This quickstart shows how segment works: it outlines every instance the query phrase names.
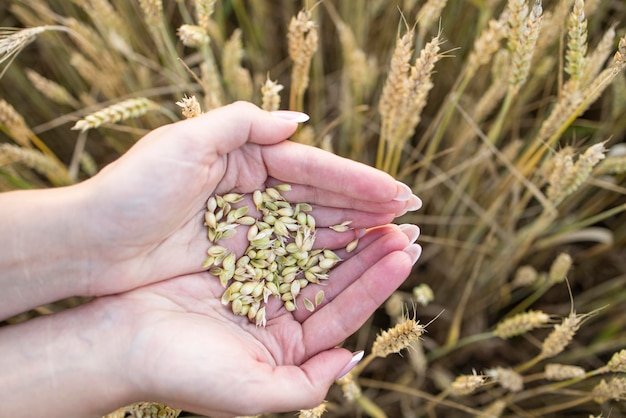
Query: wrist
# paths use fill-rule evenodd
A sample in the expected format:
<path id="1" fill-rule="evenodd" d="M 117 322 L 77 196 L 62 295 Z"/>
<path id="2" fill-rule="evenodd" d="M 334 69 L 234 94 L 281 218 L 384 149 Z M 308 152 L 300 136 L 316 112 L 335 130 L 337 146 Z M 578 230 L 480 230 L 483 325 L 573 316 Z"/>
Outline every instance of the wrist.
<path id="1" fill-rule="evenodd" d="M 60 188 L 10 192 L 0 194 L 0 215 L 3 225 L 3 232 L 0 237 L 0 291 L 3 295 L 3 302 L 0 306 L 0 319 L 17 314 L 41 305 L 71 296 L 85 294 L 90 267 L 92 262 L 86 237 L 86 226 L 84 210 L 85 190 L 79 185 Z"/>
<path id="2" fill-rule="evenodd" d="M 135 398 L 124 376 L 126 368 L 122 361 L 123 344 L 119 340 L 114 322 L 106 312 L 89 303 L 80 307 L 52 315 L 42 317 L 19 324 L 0 328 L 0 367 L 3 377 L 0 381 L 0 416 L 23 417 L 37 416 L 58 417 L 78 416 L 85 417 L 100 417 L 126 404 L 132 403 Z"/>

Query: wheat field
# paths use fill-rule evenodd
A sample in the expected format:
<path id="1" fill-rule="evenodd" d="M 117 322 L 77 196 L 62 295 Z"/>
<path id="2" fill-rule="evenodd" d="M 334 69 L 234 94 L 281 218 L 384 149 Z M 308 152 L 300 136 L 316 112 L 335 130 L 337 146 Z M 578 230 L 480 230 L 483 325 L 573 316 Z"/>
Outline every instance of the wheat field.
<path id="1" fill-rule="evenodd" d="M 124 152 L 148 130 L 239 100 L 248 100 L 268 110 L 287 109 L 307 112 L 312 118 L 291 139 L 378 167 L 409 185 L 424 202 L 424 208 L 397 221 L 419 225 L 424 253 L 407 281 L 344 346 L 365 351 L 366 356 L 359 366 L 332 387 L 326 402 L 316 410 L 299 412 L 301 417 L 590 417 L 626 417 L 626 198 L 626 76 L 626 3 L 620 0 L 471 0 L 329 0 L 315 1 L 267 0 L 4 0 L 0 8 L 0 191 L 63 186 L 88 178 Z M 148 400 L 114 411 L 109 417 L 193 416 Z M 73 297 L 9 319 L 2 326 L 70 308 L 85 301 Z"/>

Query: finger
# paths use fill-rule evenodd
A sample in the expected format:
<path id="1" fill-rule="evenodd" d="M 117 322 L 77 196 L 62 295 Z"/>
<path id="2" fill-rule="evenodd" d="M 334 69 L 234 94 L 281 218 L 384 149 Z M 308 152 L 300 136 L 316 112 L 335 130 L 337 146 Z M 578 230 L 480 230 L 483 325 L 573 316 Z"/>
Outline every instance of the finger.
<path id="1" fill-rule="evenodd" d="M 276 117 L 252 104 L 245 102 L 237 102 L 232 104 L 218 108 L 195 118 L 189 119 L 165 126 L 154 131 L 148 135 L 151 139 L 171 142 L 176 141 L 177 147 L 164 147 L 171 158 L 186 156 L 185 160 L 200 159 L 203 163 L 212 162 L 215 157 L 224 155 L 240 147 L 247 142 L 259 144 L 273 144 L 286 140 L 297 128 L 297 123 L 280 117 Z"/>
<path id="2" fill-rule="evenodd" d="M 352 355 L 348 350 L 337 348 L 322 351 L 313 356 L 300 366 L 278 366 L 273 369 L 271 375 L 266 375 L 264 381 L 259 381 L 260 387 L 251 394 L 252 398 L 247 400 L 252 405 L 262 406 L 262 410 L 253 413 L 266 412 L 284 412 L 314 408 L 324 401 L 330 387 L 344 367 L 351 361 Z"/>
<path id="3" fill-rule="evenodd" d="M 291 186 L 291 190 L 283 193 L 284 197 L 289 201 L 294 202 L 304 202 L 320 206 L 332 208 L 343 208 L 352 209 L 376 213 L 390 213 L 398 215 L 404 213 L 407 205 L 407 201 L 394 199 L 382 202 L 368 200 L 364 199 L 359 196 L 348 195 L 322 188 L 308 185 L 294 183 L 294 181 L 287 181 Z M 267 182 L 269 186 L 274 186 L 283 182 L 273 179 Z M 397 184 L 404 191 L 404 186 Z"/>
<path id="4" fill-rule="evenodd" d="M 352 283 L 342 292 L 334 296 L 328 304 L 308 318 L 303 325 L 306 348 L 314 352 L 330 345 L 338 344 L 356 331 L 408 276 L 411 270 L 414 256 L 405 251 L 399 250 L 388 254 L 366 271 L 359 280 Z M 413 244 L 407 248 L 414 248 L 416 244 Z"/>
<path id="5" fill-rule="evenodd" d="M 295 184 L 315 186 L 308 190 L 314 194 L 311 199 L 321 199 L 321 193 L 332 192 L 338 195 L 361 200 L 376 202 L 389 202 L 395 199 L 405 201 L 409 199 L 412 194 L 409 187 L 397 182 L 393 177 L 386 173 L 361 163 L 347 159 L 317 148 L 286 141 L 262 149 L 264 160 L 268 169 L 268 174 L 280 181 Z"/>

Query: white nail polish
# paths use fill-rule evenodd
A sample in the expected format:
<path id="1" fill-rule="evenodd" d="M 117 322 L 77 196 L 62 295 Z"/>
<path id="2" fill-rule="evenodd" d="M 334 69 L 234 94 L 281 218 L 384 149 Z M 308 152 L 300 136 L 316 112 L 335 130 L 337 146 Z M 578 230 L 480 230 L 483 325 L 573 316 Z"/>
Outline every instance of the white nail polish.
<path id="1" fill-rule="evenodd" d="M 401 182 L 398 181 L 396 182 L 397 186 L 397 190 L 396 195 L 393 200 L 400 201 L 406 201 L 410 199 L 413 194 L 411 188 L 405 184 Z"/>
<path id="2" fill-rule="evenodd" d="M 301 123 L 308 121 L 310 119 L 309 115 L 301 112 L 284 110 L 274 111 L 270 112 L 273 116 L 282 119 L 294 122 Z"/>
<path id="3" fill-rule="evenodd" d="M 364 356 L 364 351 L 362 350 L 354 353 L 352 358 L 348 364 L 340 371 L 336 378 L 337 379 L 338 379 L 344 376 L 354 368 Z"/>

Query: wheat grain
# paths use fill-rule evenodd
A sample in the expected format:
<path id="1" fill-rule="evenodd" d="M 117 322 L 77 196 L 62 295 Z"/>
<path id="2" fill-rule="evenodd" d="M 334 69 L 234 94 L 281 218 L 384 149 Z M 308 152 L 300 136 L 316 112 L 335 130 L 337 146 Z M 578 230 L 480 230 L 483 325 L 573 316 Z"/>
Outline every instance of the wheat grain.
<path id="1" fill-rule="evenodd" d="M 145 114 L 149 111 L 160 108 L 158 104 L 146 98 L 132 98 L 104 108 L 85 117 L 77 122 L 72 128 L 74 130 L 79 130 L 83 132 L 110 123 L 114 123 L 132 118 L 136 118 Z"/>
<path id="2" fill-rule="evenodd" d="M 544 325 L 550 320 L 550 316 L 543 312 L 535 310 L 524 312 L 506 319 L 498 323 L 495 329 L 492 334 L 502 339 L 506 339 L 523 334 L 529 331 Z"/>
<path id="3" fill-rule="evenodd" d="M 585 376 L 585 371 L 582 367 L 569 365 L 559 364 L 553 364 L 546 364 L 544 373 L 546 379 L 554 381 L 559 381 Z"/>
<path id="4" fill-rule="evenodd" d="M 314 218 L 306 212 L 312 210 L 310 205 L 302 203 L 292 205 L 284 199 L 281 192 L 290 190 L 289 184 L 253 191 L 252 199 L 260 217 L 247 216 L 248 206 L 235 207 L 231 206 L 242 202 L 243 195 L 232 193 L 221 196 L 213 196 L 208 199 L 205 220 L 209 240 L 213 243 L 233 237 L 239 224 L 249 226 L 246 236 L 249 244 L 242 257 L 236 258 L 234 253 L 215 243 L 209 247 L 203 266 L 211 274 L 218 277 L 225 290 L 221 299 L 223 305 L 231 304 L 233 314 L 246 316 L 258 326 L 265 326 L 267 322 L 265 306 L 270 296 L 278 298 L 288 312 L 297 309 L 296 300 L 304 288 L 310 283 L 318 284 L 328 279 L 328 273 L 341 259 L 333 252 L 326 249 L 313 249 L 316 231 Z M 324 292 L 319 290 L 315 296 L 315 302 L 305 299 L 305 308 L 312 311 L 323 302 Z"/>

